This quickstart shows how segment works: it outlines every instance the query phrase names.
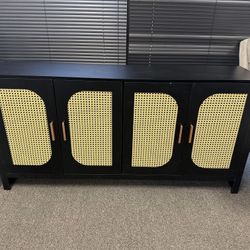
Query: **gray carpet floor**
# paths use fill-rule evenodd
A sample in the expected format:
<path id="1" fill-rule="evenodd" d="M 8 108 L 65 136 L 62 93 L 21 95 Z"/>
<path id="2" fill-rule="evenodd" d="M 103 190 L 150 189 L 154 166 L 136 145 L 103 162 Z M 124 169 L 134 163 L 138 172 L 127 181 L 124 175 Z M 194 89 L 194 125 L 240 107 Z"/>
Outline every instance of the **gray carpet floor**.
<path id="1" fill-rule="evenodd" d="M 200 182 L 160 181 L 103 180 L 20 180 L 16 182 L 11 191 L 0 190 L 0 249 L 71 249 L 160 249 L 187 249 L 194 250 L 217 249 L 250 250 L 250 165 L 245 172 L 240 192 L 235 195 L 230 194 L 228 184 L 198 183 Z"/>

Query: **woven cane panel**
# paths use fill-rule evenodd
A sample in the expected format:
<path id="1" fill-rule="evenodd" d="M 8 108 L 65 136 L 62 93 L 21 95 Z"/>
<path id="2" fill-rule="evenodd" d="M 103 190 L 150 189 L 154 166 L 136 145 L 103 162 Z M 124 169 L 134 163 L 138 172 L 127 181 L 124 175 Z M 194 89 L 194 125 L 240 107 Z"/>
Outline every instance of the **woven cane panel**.
<path id="1" fill-rule="evenodd" d="M 162 93 L 135 93 L 134 98 L 134 107 L 133 130 L 132 157 L 132 167 L 147 167 L 151 168 L 163 166 L 171 159 L 172 155 L 178 108 L 176 101 L 169 95 Z"/>
<path id="2" fill-rule="evenodd" d="M 192 160 L 198 167 L 205 168 L 225 169 L 229 169 L 238 133 L 244 109 L 245 103 L 247 98 L 247 94 L 216 94 L 207 98 L 201 105 L 199 110 L 192 152 Z"/>
<path id="3" fill-rule="evenodd" d="M 90 91 L 82 91 L 73 95 L 68 102 L 68 111 L 72 154 L 75 160 L 81 164 L 87 166 L 112 166 L 112 92 Z"/>
<path id="4" fill-rule="evenodd" d="M 13 164 L 19 166 L 23 165 L 38 166 L 45 164 L 50 160 L 52 153 L 47 117 L 45 105 L 41 97 L 32 91 L 24 89 L 0 89 L 0 102 L 2 115 L 8 141 Z"/>

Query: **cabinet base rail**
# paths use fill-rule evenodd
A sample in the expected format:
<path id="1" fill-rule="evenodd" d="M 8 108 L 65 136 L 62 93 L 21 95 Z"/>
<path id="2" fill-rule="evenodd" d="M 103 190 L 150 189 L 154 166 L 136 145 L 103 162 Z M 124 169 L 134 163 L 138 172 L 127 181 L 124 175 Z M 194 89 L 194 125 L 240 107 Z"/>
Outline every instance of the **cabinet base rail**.
<path id="1" fill-rule="evenodd" d="M 239 191 L 241 183 L 241 177 L 228 178 L 222 177 L 207 176 L 201 177 L 195 176 L 189 177 L 191 176 L 185 176 L 171 175 L 173 176 L 165 175 L 148 175 L 112 174 L 97 174 L 75 175 L 53 175 L 55 176 L 47 175 L 38 175 L 34 176 L 26 175 L 22 176 L 13 174 L 11 177 L 1 176 L 2 184 L 4 190 L 11 190 L 12 186 L 13 186 L 17 179 L 35 179 L 33 178 L 40 179 L 72 179 L 70 180 L 79 179 L 108 179 L 112 180 L 116 179 L 139 180 L 155 180 L 176 181 L 176 183 L 180 184 L 180 181 L 184 181 L 183 186 L 191 186 L 193 182 L 198 183 L 199 181 L 199 186 L 201 186 L 203 181 L 205 185 L 210 183 L 227 181 L 230 187 L 231 194 L 237 194 Z M 170 186 L 174 183 L 172 183 L 168 186 Z"/>

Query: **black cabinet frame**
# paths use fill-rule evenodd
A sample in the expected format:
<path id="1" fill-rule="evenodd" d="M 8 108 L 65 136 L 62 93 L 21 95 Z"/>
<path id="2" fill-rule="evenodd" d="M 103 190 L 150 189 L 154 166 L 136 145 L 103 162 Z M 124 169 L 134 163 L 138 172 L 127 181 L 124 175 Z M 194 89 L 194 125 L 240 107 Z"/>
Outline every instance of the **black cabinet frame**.
<path id="1" fill-rule="evenodd" d="M 196 166 L 191 159 L 192 143 L 187 143 L 189 135 L 189 127 L 191 123 L 195 128 L 199 107 L 203 100 L 214 93 L 245 93 L 250 94 L 250 73 L 238 67 L 209 67 L 203 68 L 191 66 L 181 70 L 177 67 L 164 66 L 160 67 L 118 66 L 83 66 L 65 65 L 39 62 L 32 65 L 28 63 L 24 65 L 13 63 L 12 70 L 7 70 L 5 65 L 0 66 L 0 88 L 29 89 L 34 91 L 42 97 L 46 106 L 48 122 L 54 120 L 56 141 L 51 141 L 53 154 L 51 160 L 44 167 L 31 166 L 13 167 L 1 113 L 0 114 L 0 131 L 1 139 L 0 148 L 1 152 L 0 157 L 0 175 L 5 189 L 10 189 L 12 180 L 16 178 L 35 177 L 70 178 L 68 177 L 81 178 L 99 177 L 106 178 L 145 178 L 195 180 L 221 180 L 228 181 L 231 186 L 231 193 L 237 193 L 239 188 L 250 147 L 250 140 L 248 140 L 250 133 L 250 97 L 248 96 L 232 160 L 230 169 L 203 169 Z M 101 168 L 92 166 L 81 168 L 73 160 L 71 154 L 67 112 L 66 108 L 67 102 L 71 95 L 81 90 L 102 91 L 112 91 L 113 103 L 113 168 L 108 167 Z M 133 92 L 157 92 L 169 94 L 176 99 L 179 107 L 175 134 L 173 155 L 167 167 L 145 169 L 131 168 L 131 153 L 133 113 Z M 68 139 L 65 143 L 62 134 L 61 123 L 65 119 L 66 131 Z M 182 144 L 177 143 L 180 125 L 183 124 Z M 44 71 L 38 70 L 41 65 Z"/>

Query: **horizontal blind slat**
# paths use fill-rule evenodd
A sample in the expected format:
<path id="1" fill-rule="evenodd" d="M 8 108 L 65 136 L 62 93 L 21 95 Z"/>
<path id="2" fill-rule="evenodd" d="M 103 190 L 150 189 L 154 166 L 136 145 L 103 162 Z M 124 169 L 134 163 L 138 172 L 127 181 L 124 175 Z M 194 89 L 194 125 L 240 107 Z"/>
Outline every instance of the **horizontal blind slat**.
<path id="1" fill-rule="evenodd" d="M 132 64 L 151 64 L 174 63 L 204 63 L 207 59 L 209 48 L 209 41 L 210 35 L 206 32 L 211 30 L 212 26 L 213 15 L 215 0 L 199 1 L 173 1 L 167 0 L 163 1 L 155 0 L 147 0 L 143 1 L 137 0 L 131 0 L 130 5 L 129 19 L 130 23 L 129 46 L 129 53 L 128 62 Z"/>
<path id="2" fill-rule="evenodd" d="M 250 20 L 250 1 L 228 0 L 188 0 L 130 0 L 129 25 L 130 25 L 129 38 L 129 50 L 128 63 L 133 64 L 162 64 L 166 63 L 215 64 L 227 64 L 234 65 L 238 64 L 238 46 L 240 41 L 250 36 L 250 30 L 249 26 Z"/>
<path id="3" fill-rule="evenodd" d="M 17 60 L 21 59 L 26 60 L 48 60 L 91 63 L 125 64 L 126 58 L 126 40 L 127 0 L 89 0 L 87 1 L 77 0 L 9 0 L 7 1 L 0 1 L 0 52 L 1 60 Z"/>

